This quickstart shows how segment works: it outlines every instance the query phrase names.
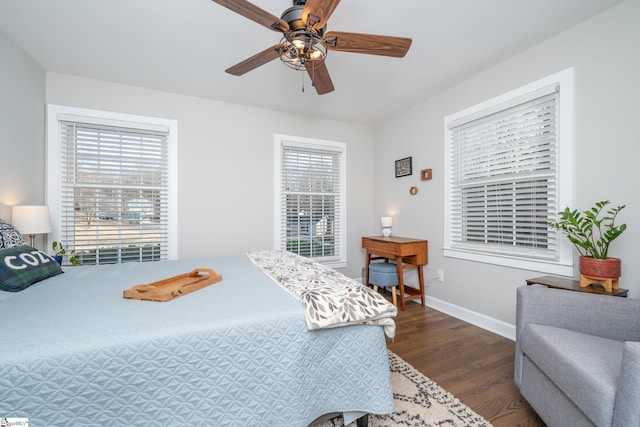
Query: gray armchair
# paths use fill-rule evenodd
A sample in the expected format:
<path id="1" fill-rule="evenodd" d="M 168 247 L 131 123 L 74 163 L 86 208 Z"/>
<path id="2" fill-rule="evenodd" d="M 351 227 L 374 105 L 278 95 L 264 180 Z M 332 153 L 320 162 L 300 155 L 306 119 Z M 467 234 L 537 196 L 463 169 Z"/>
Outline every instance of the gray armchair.
<path id="1" fill-rule="evenodd" d="M 612 426 L 621 427 L 640 426 L 640 300 L 575 292 L 534 285 L 517 288 L 515 381 L 523 396 L 548 426 Z"/>

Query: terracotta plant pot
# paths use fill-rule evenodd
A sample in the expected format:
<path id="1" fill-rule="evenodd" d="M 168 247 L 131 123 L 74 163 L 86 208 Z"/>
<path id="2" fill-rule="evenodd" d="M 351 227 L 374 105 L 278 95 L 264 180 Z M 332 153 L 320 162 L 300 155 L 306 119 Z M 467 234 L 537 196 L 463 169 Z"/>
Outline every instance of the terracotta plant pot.
<path id="1" fill-rule="evenodd" d="M 585 276 L 593 277 L 617 279 L 621 276 L 621 260 L 618 258 L 609 257 L 605 259 L 597 259 L 592 257 L 580 256 L 579 259 L 579 269 L 581 274 Z"/>

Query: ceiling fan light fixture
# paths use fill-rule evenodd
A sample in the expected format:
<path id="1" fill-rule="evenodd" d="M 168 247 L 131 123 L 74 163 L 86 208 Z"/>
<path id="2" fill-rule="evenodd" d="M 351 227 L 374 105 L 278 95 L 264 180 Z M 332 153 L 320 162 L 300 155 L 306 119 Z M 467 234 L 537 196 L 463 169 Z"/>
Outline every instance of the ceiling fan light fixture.
<path id="1" fill-rule="evenodd" d="M 281 61 L 291 68 L 297 70 L 306 71 L 310 64 L 314 68 L 326 59 L 327 53 L 327 46 L 321 36 L 314 31 L 304 30 L 298 30 L 285 33 L 281 41 L 279 52 Z"/>

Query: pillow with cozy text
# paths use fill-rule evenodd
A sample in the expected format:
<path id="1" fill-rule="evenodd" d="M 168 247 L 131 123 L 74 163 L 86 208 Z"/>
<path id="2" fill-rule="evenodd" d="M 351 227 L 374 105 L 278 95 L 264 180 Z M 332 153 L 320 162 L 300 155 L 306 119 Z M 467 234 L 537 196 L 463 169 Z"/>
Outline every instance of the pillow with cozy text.
<path id="1" fill-rule="evenodd" d="M 56 275 L 63 273 L 59 264 L 49 255 L 41 251 L 30 246 L 25 245 L 4 249 L 0 249 L 0 290 L 11 292 L 18 292 L 30 286 L 35 283 Z"/>

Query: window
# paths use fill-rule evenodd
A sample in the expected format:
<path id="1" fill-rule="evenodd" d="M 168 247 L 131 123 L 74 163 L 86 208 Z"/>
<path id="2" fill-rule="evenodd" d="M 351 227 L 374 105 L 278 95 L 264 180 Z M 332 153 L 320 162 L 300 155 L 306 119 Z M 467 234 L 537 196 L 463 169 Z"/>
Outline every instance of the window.
<path id="1" fill-rule="evenodd" d="M 558 274 L 572 275 L 573 256 L 570 248 L 547 226 L 547 222 L 556 219 L 560 208 L 571 204 L 572 183 L 571 132 L 572 70 L 567 70 L 446 118 L 445 123 L 445 169 L 446 173 L 445 242 L 444 255 L 448 256 Z"/>
<path id="2" fill-rule="evenodd" d="M 50 237 L 76 250 L 75 256 L 84 264 L 101 264 L 150 261 L 176 258 L 176 147 L 177 125 L 175 121 L 48 105 L 48 202 L 52 214 L 53 232 Z"/>
<path id="3" fill-rule="evenodd" d="M 345 247 L 346 237 L 346 147 L 345 143 L 309 139 L 275 134 L 276 172 L 276 204 L 275 247 L 299 254 L 337 268 L 346 266 L 346 252 Z"/>

